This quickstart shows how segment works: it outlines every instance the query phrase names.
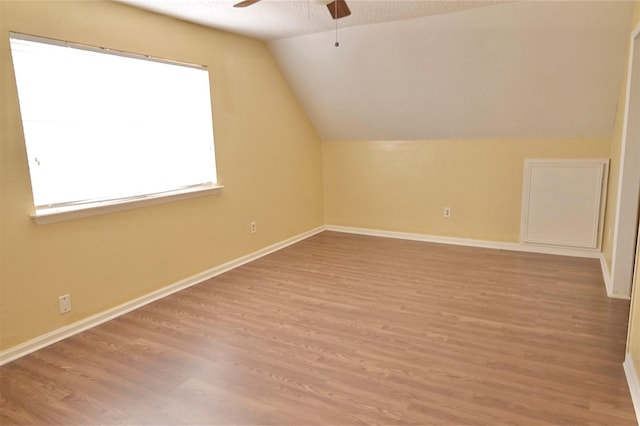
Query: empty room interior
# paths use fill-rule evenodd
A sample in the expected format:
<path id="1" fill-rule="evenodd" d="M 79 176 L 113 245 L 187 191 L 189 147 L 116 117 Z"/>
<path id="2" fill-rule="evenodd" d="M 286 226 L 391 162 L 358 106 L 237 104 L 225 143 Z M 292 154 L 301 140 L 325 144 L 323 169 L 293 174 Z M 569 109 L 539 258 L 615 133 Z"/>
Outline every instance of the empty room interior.
<path id="1" fill-rule="evenodd" d="M 575 424 L 634 425 L 640 422 L 640 296 L 638 292 L 640 167 L 640 1 L 276 0 L 205 0 L 34 1 L 0 0 L 0 424 L 424 424 Z"/>

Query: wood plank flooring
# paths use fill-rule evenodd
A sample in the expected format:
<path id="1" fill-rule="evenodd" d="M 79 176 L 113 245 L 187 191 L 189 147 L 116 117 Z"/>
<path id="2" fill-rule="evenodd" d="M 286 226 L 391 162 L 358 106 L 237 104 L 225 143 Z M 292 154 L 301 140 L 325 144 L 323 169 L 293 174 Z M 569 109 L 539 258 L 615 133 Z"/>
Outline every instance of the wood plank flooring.
<path id="1" fill-rule="evenodd" d="M 603 424 L 610 425 L 637 424 L 622 368 L 629 303 L 606 298 L 598 260 L 489 250 L 325 232 L 297 244 L 0 367 L 0 424 L 333 424 L 411 424 L 434 425 L 457 424 Z"/>

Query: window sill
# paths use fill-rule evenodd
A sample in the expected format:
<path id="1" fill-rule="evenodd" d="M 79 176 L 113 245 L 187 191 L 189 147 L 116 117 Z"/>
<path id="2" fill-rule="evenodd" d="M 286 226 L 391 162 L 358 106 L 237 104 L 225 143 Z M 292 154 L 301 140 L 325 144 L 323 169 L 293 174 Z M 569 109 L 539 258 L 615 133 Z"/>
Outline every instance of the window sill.
<path id="1" fill-rule="evenodd" d="M 40 209 L 34 214 L 30 216 L 38 225 L 42 225 L 91 216 L 143 207 L 200 197 L 214 194 L 219 192 L 225 186 L 221 185 L 211 185 L 207 186 L 180 190 L 166 193 L 148 195 L 143 197 L 99 202 L 77 206 L 60 207 L 45 209 Z"/>

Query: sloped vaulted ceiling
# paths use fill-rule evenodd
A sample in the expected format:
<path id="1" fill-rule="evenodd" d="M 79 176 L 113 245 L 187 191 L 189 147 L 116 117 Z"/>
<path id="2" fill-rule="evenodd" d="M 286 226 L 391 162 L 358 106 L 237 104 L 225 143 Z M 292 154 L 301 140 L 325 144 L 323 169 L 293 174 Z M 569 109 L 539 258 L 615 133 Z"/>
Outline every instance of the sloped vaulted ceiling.
<path id="1" fill-rule="evenodd" d="M 324 4 L 328 0 L 265 0 L 246 8 L 233 8 L 234 0 L 117 0 L 125 3 L 225 30 L 265 40 L 322 139 L 327 140 L 392 140 L 470 138 L 520 138 L 611 137 L 626 58 L 633 2 L 623 0 L 347 0 L 353 14 L 338 21 L 339 47 L 335 47 L 335 25 Z"/>
<path id="2" fill-rule="evenodd" d="M 335 47 L 335 30 L 269 41 L 268 45 L 322 139 L 327 140 L 401 140 L 424 139 L 609 137 L 612 133 L 627 48 L 632 2 L 622 1 L 520 1 L 446 14 L 368 25 L 340 28 L 337 35 L 341 46 Z"/>

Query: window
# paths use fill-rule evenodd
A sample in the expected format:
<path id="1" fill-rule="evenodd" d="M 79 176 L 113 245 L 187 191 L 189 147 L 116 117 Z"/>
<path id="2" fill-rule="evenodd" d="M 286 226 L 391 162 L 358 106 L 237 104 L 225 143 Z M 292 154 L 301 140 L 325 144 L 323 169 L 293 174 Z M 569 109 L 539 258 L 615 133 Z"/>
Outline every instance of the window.
<path id="1" fill-rule="evenodd" d="M 180 63 L 24 35 L 11 32 L 10 41 L 31 179 L 36 219 L 65 213 L 170 197 L 219 190 L 216 172 L 209 73 L 205 67 Z"/>

